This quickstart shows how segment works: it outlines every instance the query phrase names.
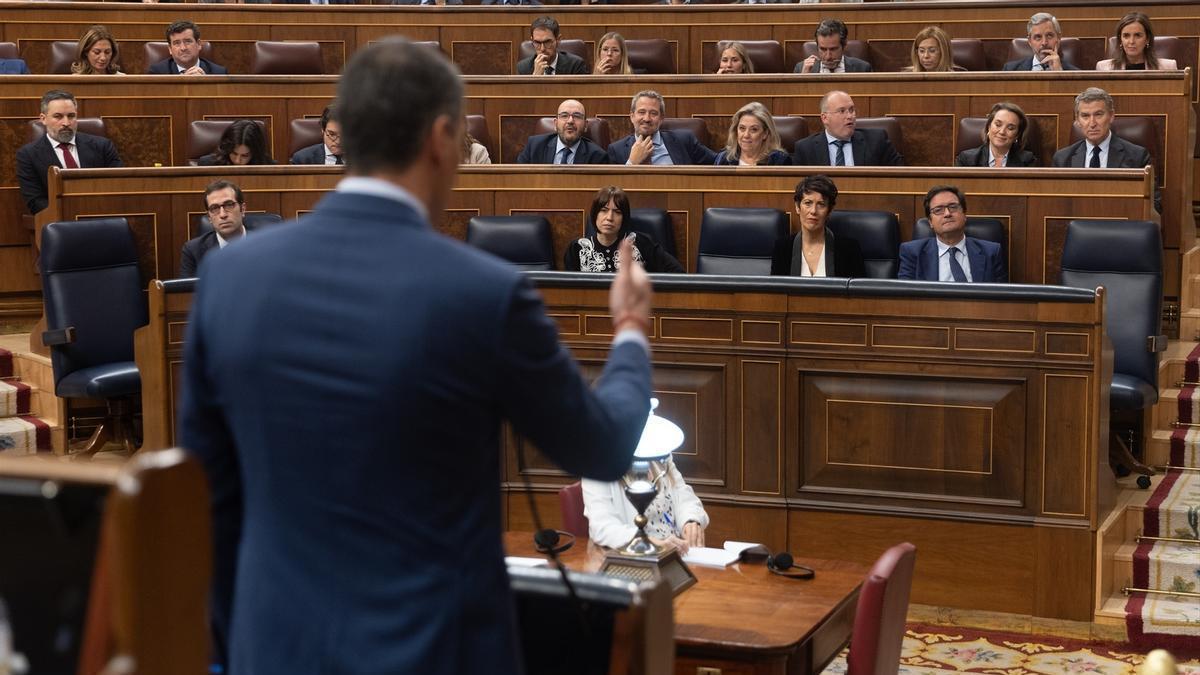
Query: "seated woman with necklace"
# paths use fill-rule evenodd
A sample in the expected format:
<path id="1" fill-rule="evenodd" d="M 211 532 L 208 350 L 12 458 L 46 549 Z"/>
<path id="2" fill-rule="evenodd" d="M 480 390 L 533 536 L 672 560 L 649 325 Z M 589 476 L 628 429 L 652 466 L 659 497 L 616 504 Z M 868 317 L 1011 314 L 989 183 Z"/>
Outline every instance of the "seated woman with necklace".
<path id="1" fill-rule="evenodd" d="M 619 187 L 609 186 L 599 190 L 593 200 L 590 210 L 590 221 L 595 225 L 595 233 L 570 243 L 564 255 L 564 270 L 590 272 L 616 272 L 624 262 L 619 259 L 619 244 L 623 239 L 634 238 L 633 256 L 635 260 L 643 265 L 647 272 L 681 273 L 685 271 L 678 261 L 649 236 L 631 229 L 631 210 L 627 194 Z"/>
<path id="2" fill-rule="evenodd" d="M 1023 149 L 1029 124 L 1027 117 L 1019 106 L 1010 102 L 1001 102 L 995 104 L 987 117 L 982 134 L 983 144 L 976 148 L 965 150 L 958 154 L 955 161 L 955 166 L 1004 167 L 1029 167 L 1038 165 L 1032 153 Z"/>
<path id="3" fill-rule="evenodd" d="M 859 242 L 847 237 L 835 237 L 825 224 L 835 207 L 838 191 L 832 179 L 820 174 L 806 177 L 796 188 L 794 194 L 795 213 L 800 217 L 800 232 L 777 241 L 773 254 L 771 274 L 780 276 L 829 277 L 857 278 L 865 276 L 865 264 Z"/>

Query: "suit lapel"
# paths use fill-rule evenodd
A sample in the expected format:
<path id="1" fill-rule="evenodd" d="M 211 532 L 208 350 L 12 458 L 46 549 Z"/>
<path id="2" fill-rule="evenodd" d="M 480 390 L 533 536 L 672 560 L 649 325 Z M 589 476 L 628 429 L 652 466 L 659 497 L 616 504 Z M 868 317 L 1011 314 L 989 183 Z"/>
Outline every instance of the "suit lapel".
<path id="1" fill-rule="evenodd" d="M 917 277 L 929 281 L 939 281 L 939 266 L 937 241 L 936 236 L 928 238 L 922 252 L 921 258 L 923 263 L 921 272 Z"/>
<path id="2" fill-rule="evenodd" d="M 78 152 L 79 162 L 81 168 L 86 168 L 99 167 L 101 164 L 90 138 L 85 137 L 77 132 L 75 141 Z"/>
<path id="3" fill-rule="evenodd" d="M 547 138 L 542 151 L 541 163 L 548 164 L 554 164 L 554 152 L 556 145 L 554 141 L 554 135 L 549 138 Z"/>
<path id="4" fill-rule="evenodd" d="M 828 166 L 832 166 L 829 155 L 829 151 L 824 132 L 819 132 L 815 135 L 810 137 L 812 147 L 808 149 L 810 154 L 820 159 L 819 165 Z"/>
<path id="5" fill-rule="evenodd" d="M 851 141 L 852 147 L 852 154 L 855 162 L 855 166 L 862 166 L 866 165 L 866 134 L 860 130 L 856 130 L 852 135 Z"/>
<path id="6" fill-rule="evenodd" d="M 1075 152 L 1071 154 L 1070 165 L 1073 168 L 1083 168 L 1085 165 L 1085 157 L 1086 159 L 1088 145 L 1086 140 L 1080 142 Z"/>
<path id="7" fill-rule="evenodd" d="M 976 241 L 970 238 L 966 238 L 966 245 L 971 273 L 972 282 L 977 283 L 983 282 L 988 280 L 986 273 L 985 275 L 986 260 L 981 245 Z"/>
<path id="8" fill-rule="evenodd" d="M 1125 149 L 1124 145 L 1114 133 L 1111 137 L 1106 167 L 1109 168 L 1120 168 L 1124 166 L 1125 154 Z"/>
<path id="9" fill-rule="evenodd" d="M 44 138 L 38 142 L 38 151 L 42 158 L 46 167 L 52 166 L 56 166 L 60 168 L 65 168 L 59 160 L 57 154 L 50 145 L 46 138 Z"/>
<path id="10" fill-rule="evenodd" d="M 685 155 L 682 148 L 674 135 L 666 131 L 660 131 L 661 137 L 670 157 L 674 165 L 685 165 L 690 164 L 690 158 Z"/>

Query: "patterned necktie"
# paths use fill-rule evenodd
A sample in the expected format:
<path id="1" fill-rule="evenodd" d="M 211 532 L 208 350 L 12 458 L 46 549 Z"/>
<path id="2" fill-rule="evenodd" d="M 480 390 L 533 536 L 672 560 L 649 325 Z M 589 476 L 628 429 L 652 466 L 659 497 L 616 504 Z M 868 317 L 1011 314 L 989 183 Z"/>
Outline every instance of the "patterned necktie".
<path id="1" fill-rule="evenodd" d="M 334 155 L 335 159 L 335 165 L 343 165 L 344 163 L 342 157 L 339 155 Z"/>
<path id="2" fill-rule="evenodd" d="M 836 146 L 835 166 L 846 166 L 844 146 L 849 142 L 842 140 L 835 140 L 831 142 Z"/>
<path id="3" fill-rule="evenodd" d="M 963 268 L 958 259 L 960 252 L 959 248 L 951 247 L 949 250 L 950 257 L 949 262 L 951 274 L 955 282 L 964 283 L 968 281 Z"/>
<path id="4" fill-rule="evenodd" d="M 554 73 L 554 68 L 551 66 L 547 66 L 544 71 L 543 75 L 553 75 Z"/>
<path id="5" fill-rule="evenodd" d="M 1093 146 L 1092 154 L 1090 159 L 1089 168 L 1101 168 L 1100 159 L 1100 153 L 1101 151 L 1100 146 Z"/>
<path id="6" fill-rule="evenodd" d="M 569 147 L 564 147 L 559 153 L 558 164 L 566 165 L 571 163 L 570 160 L 572 155 L 572 151 Z"/>
<path id="7" fill-rule="evenodd" d="M 72 144 L 66 143 L 60 143 L 57 147 L 62 151 L 63 157 L 64 168 L 72 169 L 73 168 L 80 168 L 70 150 Z"/>

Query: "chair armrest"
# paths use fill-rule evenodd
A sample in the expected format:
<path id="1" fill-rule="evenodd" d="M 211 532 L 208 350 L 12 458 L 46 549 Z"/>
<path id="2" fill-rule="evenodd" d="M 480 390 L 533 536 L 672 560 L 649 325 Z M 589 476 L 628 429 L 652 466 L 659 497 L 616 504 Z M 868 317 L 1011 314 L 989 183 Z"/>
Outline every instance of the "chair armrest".
<path id="1" fill-rule="evenodd" d="M 1163 352 L 1165 351 L 1168 343 L 1167 336 L 1163 335 L 1153 335 L 1147 337 L 1147 350 L 1152 353 Z"/>
<path id="2" fill-rule="evenodd" d="M 75 331 L 74 327 L 64 327 L 66 328 L 44 331 L 42 334 L 42 341 L 45 346 L 53 346 L 73 343 L 75 340 Z"/>

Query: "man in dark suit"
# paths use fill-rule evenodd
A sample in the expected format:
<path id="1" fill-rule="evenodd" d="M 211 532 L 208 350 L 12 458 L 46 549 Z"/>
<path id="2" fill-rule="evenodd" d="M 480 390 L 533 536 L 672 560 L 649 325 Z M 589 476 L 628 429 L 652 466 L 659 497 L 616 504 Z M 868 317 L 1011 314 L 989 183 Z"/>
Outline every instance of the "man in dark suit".
<path id="1" fill-rule="evenodd" d="M 1033 15 L 1027 24 L 1027 41 L 1033 53 L 1032 56 L 1007 62 L 1003 67 L 1004 71 L 1045 71 L 1080 70 L 1060 56 L 1058 49 L 1061 38 L 1061 29 L 1056 17 L 1048 13 L 1040 12 Z"/>
<path id="2" fill-rule="evenodd" d="M 181 20 L 173 23 L 165 30 L 170 54 L 169 58 L 150 65 L 147 74 L 222 75 L 227 74 L 227 68 L 199 57 L 203 47 L 198 26 L 191 21 Z"/>
<path id="3" fill-rule="evenodd" d="M 583 135 L 586 127 L 586 113 L 583 104 L 575 100 L 566 100 L 559 105 L 555 120 L 556 132 L 541 135 L 531 136 L 517 158 L 518 164 L 609 164 L 609 159 L 606 151 Z"/>
<path id="4" fill-rule="evenodd" d="M 1150 164 L 1152 160 L 1147 150 L 1141 146 L 1122 139 L 1111 132 L 1111 127 L 1115 114 L 1115 105 L 1111 96 L 1103 89 L 1092 87 L 1080 93 L 1074 101 L 1074 118 L 1086 138 L 1060 149 L 1053 156 L 1052 163 L 1053 167 L 1094 168 L 1141 168 Z"/>
<path id="5" fill-rule="evenodd" d="M 62 168 L 101 168 L 122 166 L 121 160 L 113 143 L 106 138 L 77 132 L 77 105 L 72 93 L 61 90 L 51 90 L 42 96 L 40 119 L 46 130 L 46 135 L 21 147 L 16 154 L 16 170 L 21 195 L 30 213 L 35 214 L 48 207 L 48 193 L 47 172 L 52 165 Z"/>
<path id="6" fill-rule="evenodd" d="M 551 17 L 543 16 L 534 20 L 531 25 L 531 38 L 535 51 L 534 55 L 517 62 L 517 75 L 589 74 L 584 60 L 572 54 L 559 50 L 560 30 L 559 23 Z"/>
<path id="7" fill-rule="evenodd" d="M 331 104 L 324 109 L 320 121 L 322 132 L 323 141 L 298 150 L 290 159 L 290 163 L 294 165 L 343 165 L 341 145 L 341 128 L 340 123 L 337 119 L 335 106 Z"/>
<path id="8" fill-rule="evenodd" d="M 713 165 L 717 155 L 710 149 L 700 144 L 693 134 L 685 130 L 673 131 L 660 129 L 665 113 L 665 102 L 658 92 L 651 90 L 642 90 L 632 98 L 630 118 L 635 133 L 609 144 L 608 151 L 610 163 L 634 165 L 644 164 L 665 165 Z"/>
<path id="9" fill-rule="evenodd" d="M 936 236 L 905 242 L 900 247 L 900 266 L 898 278 L 913 280 L 986 283 L 1005 283 L 1009 279 L 999 243 L 965 236 L 967 206 L 965 195 L 954 185 L 938 185 L 930 189 L 924 199 L 924 211 Z M 964 260 L 970 264 L 963 265 Z"/>
<path id="10" fill-rule="evenodd" d="M 607 364 L 593 391 L 588 385 L 529 281 L 510 265 L 432 230 L 430 218 L 441 218 L 459 165 L 463 130 L 463 83 L 454 65 L 438 53 L 400 38 L 387 38 L 356 52 L 339 80 L 337 102 L 349 175 L 302 220 L 249 237 L 206 261 L 191 310 L 180 417 L 180 444 L 202 461 L 209 479 L 214 531 L 214 617 L 218 650 L 228 644 L 228 673 L 266 675 L 321 671 L 347 673 L 514 674 L 520 671 L 513 602 L 503 560 L 499 452 L 501 418 L 571 475 L 614 481 L 628 469 L 648 413 L 651 371 L 647 335 L 652 290 L 640 265 L 624 266 L 614 279 L 609 303 L 615 335 Z"/>
<path id="11" fill-rule="evenodd" d="M 827 93 L 819 103 L 824 130 L 795 142 L 793 162 L 797 165 L 824 166 L 902 166 L 904 161 L 883 131 L 872 129 L 856 129 L 857 114 L 853 99 L 845 92 L 835 90 Z"/>
<path id="12" fill-rule="evenodd" d="M 795 73 L 843 73 L 872 72 L 872 67 L 867 61 L 845 55 L 845 49 L 848 33 L 845 23 L 837 19 L 825 19 L 818 26 L 814 34 L 817 53 L 808 57 L 793 68 Z"/>
<path id="13" fill-rule="evenodd" d="M 208 214 L 212 229 L 186 242 L 182 248 L 180 278 L 196 277 L 200 262 L 209 251 L 224 247 L 230 242 L 245 236 L 246 230 L 243 223 L 245 212 L 245 205 L 242 191 L 238 185 L 226 180 L 217 180 L 207 187 L 204 194 L 205 208 Z"/>
<path id="14" fill-rule="evenodd" d="M 463 0 L 391 0 L 391 4 L 398 5 L 421 5 L 425 6 L 440 5 L 463 5 Z"/>

